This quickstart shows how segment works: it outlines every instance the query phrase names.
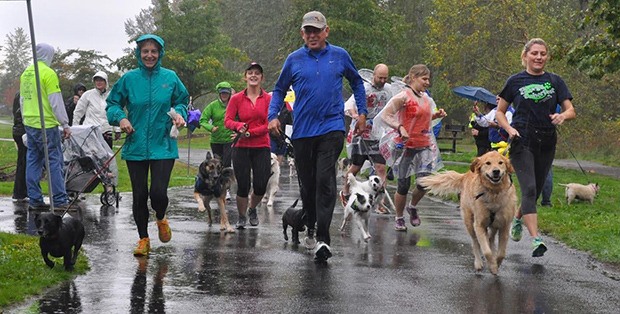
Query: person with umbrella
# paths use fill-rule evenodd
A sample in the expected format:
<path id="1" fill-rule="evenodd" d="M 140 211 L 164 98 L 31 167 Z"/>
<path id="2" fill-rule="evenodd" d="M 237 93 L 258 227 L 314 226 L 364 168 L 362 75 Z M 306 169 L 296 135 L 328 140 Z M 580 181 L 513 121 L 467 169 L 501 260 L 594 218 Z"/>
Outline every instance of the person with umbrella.
<path id="1" fill-rule="evenodd" d="M 544 70 L 549 54 L 548 46 L 545 41 L 539 38 L 534 38 L 526 43 L 521 54 L 521 60 L 526 69 L 508 78 L 503 89 L 499 95 L 497 118 L 499 125 L 506 130 L 512 142 L 510 149 L 510 159 L 516 172 L 521 191 L 521 206 L 512 222 L 510 236 L 515 241 L 520 241 L 522 234 L 522 224 L 524 223 L 533 239 L 532 257 L 541 257 L 548 250 L 538 231 L 538 222 L 536 208 L 536 202 L 541 193 L 545 180 L 553 161 L 555 155 L 557 139 L 557 126 L 568 120 L 574 119 L 576 115 L 572 103 L 572 96 L 567 86 L 560 76 Z M 512 125 L 507 121 L 506 113 L 510 104 L 514 104 L 516 109 L 513 118 Z M 556 113 L 556 104 L 562 107 L 561 113 Z"/>
<path id="2" fill-rule="evenodd" d="M 477 156 L 480 156 L 491 150 L 491 144 L 489 138 L 489 126 L 485 126 L 481 125 L 480 120 L 485 119 L 485 115 L 489 113 L 492 109 L 497 107 L 492 104 L 486 103 L 483 102 L 483 111 L 481 112 L 478 106 L 478 102 L 476 101 L 472 109 L 473 109 L 470 120 L 470 126 L 472 135 L 474 138 L 477 149 Z"/>

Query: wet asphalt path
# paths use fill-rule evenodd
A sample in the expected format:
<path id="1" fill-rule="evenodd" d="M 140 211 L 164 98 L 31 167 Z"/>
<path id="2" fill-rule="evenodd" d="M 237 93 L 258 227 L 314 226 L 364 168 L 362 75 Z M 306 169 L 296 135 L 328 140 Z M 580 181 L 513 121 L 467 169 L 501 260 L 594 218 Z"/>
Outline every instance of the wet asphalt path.
<path id="1" fill-rule="evenodd" d="M 73 215 L 82 219 L 87 231 L 84 247 L 90 259 L 92 271 L 6 312 L 20 312 L 36 303 L 41 313 L 218 313 L 229 312 L 252 313 L 376 313 L 402 311 L 416 313 L 617 313 L 620 306 L 620 281 L 617 273 L 609 273 L 585 254 L 569 249 L 549 237 L 545 238 L 550 250 L 543 258 L 532 258 L 528 235 L 520 243 L 510 242 L 507 257 L 497 277 L 485 270 L 479 274 L 474 271 L 470 243 L 455 205 L 424 199 L 421 205 L 422 226 L 403 232 L 393 231 L 393 215 L 372 215 L 370 222 L 371 241 L 364 244 L 358 230 L 351 225 L 342 237 L 337 229 L 342 221 L 342 208 L 337 204 L 331 229 L 333 254 L 327 266 L 314 264 L 311 254 L 304 248 L 283 240 L 280 215 L 298 197 L 297 178 L 288 178 L 288 167 L 282 170 L 281 188 L 272 211 L 262 206 L 259 210 L 260 225 L 232 234 L 219 233 L 219 224 L 207 227 L 205 213 L 198 213 L 191 188 L 170 189 L 171 198 L 169 216 L 173 233 L 172 241 L 165 244 L 159 242 L 154 221 L 150 225 L 152 252 L 148 259 L 133 257 L 131 253 L 137 241 L 137 233 L 131 213 L 131 194 L 123 194 L 119 211 L 101 205 L 97 194 L 87 194 L 81 210 Z M 33 213 L 29 213 L 23 205 L 12 203 L 10 199 L 0 198 L 0 231 L 34 234 Z M 227 205 L 232 222 L 237 220 L 235 203 Z"/>

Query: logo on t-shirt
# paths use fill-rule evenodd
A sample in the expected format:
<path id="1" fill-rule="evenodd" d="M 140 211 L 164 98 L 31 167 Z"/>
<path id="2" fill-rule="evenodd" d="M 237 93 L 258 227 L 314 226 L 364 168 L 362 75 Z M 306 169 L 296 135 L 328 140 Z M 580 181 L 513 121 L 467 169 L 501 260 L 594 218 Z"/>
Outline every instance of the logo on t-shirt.
<path id="1" fill-rule="evenodd" d="M 521 95 L 526 99 L 534 101 L 536 103 L 544 102 L 549 99 L 555 94 L 555 90 L 552 85 L 548 82 L 542 84 L 531 84 L 520 88 L 519 90 Z"/>

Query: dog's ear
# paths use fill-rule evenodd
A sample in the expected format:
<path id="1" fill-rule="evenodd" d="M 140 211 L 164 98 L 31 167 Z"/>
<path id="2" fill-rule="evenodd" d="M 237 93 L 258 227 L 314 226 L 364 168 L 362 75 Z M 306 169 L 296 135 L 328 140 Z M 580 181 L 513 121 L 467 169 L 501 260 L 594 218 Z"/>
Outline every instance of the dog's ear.
<path id="1" fill-rule="evenodd" d="M 506 166 L 507 173 L 510 174 L 514 173 L 515 171 L 509 158 L 505 157 L 504 155 L 500 155 L 504 162 L 505 162 Z"/>
<path id="2" fill-rule="evenodd" d="M 213 156 L 211 152 L 212 151 L 207 151 L 205 158 L 207 160 L 209 160 L 213 158 Z"/>
<path id="3" fill-rule="evenodd" d="M 481 162 L 481 157 L 478 157 L 474 159 L 470 165 L 470 171 L 474 173 L 479 169 Z"/>
<path id="4" fill-rule="evenodd" d="M 222 159 L 221 156 L 220 156 L 217 154 L 213 154 L 213 158 L 220 160 Z"/>

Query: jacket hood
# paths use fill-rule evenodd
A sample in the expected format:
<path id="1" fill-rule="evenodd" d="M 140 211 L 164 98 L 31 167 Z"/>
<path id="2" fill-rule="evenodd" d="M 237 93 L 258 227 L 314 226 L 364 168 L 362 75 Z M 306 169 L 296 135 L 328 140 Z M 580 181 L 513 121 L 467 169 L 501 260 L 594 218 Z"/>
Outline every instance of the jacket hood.
<path id="1" fill-rule="evenodd" d="M 104 78 L 102 79 L 104 79 L 106 83 L 106 87 L 105 90 L 107 90 L 109 86 L 108 77 L 105 71 L 99 71 L 95 73 L 92 78 L 93 82 L 96 77 Z"/>
<path id="2" fill-rule="evenodd" d="M 54 48 L 50 45 L 45 43 L 38 43 L 36 47 L 37 60 L 39 61 L 43 61 L 46 65 L 50 66 L 52 62 L 55 52 Z"/>
<path id="3" fill-rule="evenodd" d="M 97 77 L 101 77 L 102 78 L 107 82 L 108 82 L 108 78 L 107 74 L 103 71 L 99 71 L 95 73 L 92 78 L 93 80 Z"/>
<path id="4" fill-rule="evenodd" d="M 162 59 L 165 54 L 165 49 L 164 40 L 160 37 L 156 35 L 152 34 L 147 34 L 140 36 L 136 41 L 137 44 L 138 44 L 142 41 L 149 39 L 155 40 L 160 46 L 161 48 L 159 52 L 159 55 L 158 60 L 154 68 L 154 69 L 158 69 L 161 65 L 161 63 Z M 140 47 L 137 45 L 135 50 L 135 55 L 138 61 L 138 65 L 142 68 L 146 68 L 143 63 L 141 59 Z"/>
<path id="5" fill-rule="evenodd" d="M 87 90 L 86 86 L 82 83 L 77 83 L 77 84 L 73 86 L 75 87 L 73 89 L 74 95 L 78 95 L 78 92 L 81 88 L 84 92 L 85 91 Z"/>

